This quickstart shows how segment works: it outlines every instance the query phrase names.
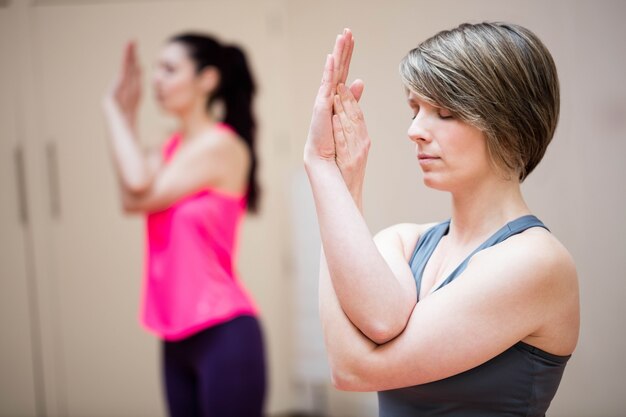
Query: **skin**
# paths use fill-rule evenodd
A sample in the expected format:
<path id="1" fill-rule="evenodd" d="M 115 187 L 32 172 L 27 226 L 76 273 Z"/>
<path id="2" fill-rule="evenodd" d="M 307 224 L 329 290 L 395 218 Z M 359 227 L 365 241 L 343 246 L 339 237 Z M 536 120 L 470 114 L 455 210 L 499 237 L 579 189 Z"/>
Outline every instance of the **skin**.
<path id="1" fill-rule="evenodd" d="M 137 128 L 137 114 L 141 97 L 141 70 L 138 63 L 135 43 L 131 42 L 126 45 L 121 67 L 117 78 L 103 100 L 103 109 L 108 128 L 112 158 L 117 174 L 123 208 L 128 212 L 150 212 L 163 210 L 182 198 L 208 187 L 234 197 L 243 197 L 247 186 L 247 175 L 250 165 L 250 156 L 244 141 L 231 130 L 220 128 L 206 109 L 207 99 L 219 86 L 219 72 L 211 66 L 198 73 L 184 46 L 177 43 L 169 43 L 161 50 L 153 80 L 155 94 L 162 109 L 176 117 L 182 139 L 174 155 L 167 164 L 163 164 L 160 148 L 144 151 L 140 145 Z"/>
<path id="2" fill-rule="evenodd" d="M 484 363 L 520 341 L 557 355 L 571 355 L 577 343 L 579 324 L 579 301 L 576 269 L 570 255 L 552 234 L 541 228 L 531 228 L 473 256 L 466 270 L 451 283 L 435 292 L 431 291 L 471 252 L 504 224 L 530 212 L 522 197 L 519 182 L 497 172 L 489 158 L 483 132 L 453 117 L 447 110 L 430 105 L 411 92 L 406 97 L 415 117 L 407 130 L 428 187 L 451 193 L 452 215 L 449 233 L 442 239 L 426 266 L 418 296 L 408 262 L 420 235 L 432 225 L 402 224 L 392 226 L 372 236 L 363 218 L 361 195 L 370 140 L 357 97 L 344 85 L 354 42 L 350 31 L 343 31 L 325 65 L 323 80 L 315 102 L 309 135 L 305 147 L 304 160 L 315 200 L 323 247 L 320 272 L 320 314 L 334 383 L 340 390 L 377 391 L 426 383 L 454 375 Z"/>

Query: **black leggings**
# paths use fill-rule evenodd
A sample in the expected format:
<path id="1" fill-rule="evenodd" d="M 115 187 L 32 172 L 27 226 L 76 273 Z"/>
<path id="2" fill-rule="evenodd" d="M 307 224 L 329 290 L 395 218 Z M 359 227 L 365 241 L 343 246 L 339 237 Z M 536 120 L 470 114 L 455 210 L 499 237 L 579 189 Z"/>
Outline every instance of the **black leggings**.
<path id="1" fill-rule="evenodd" d="M 266 379 L 263 341 L 260 327 L 256 318 L 248 316 L 240 316 L 230 321 L 209 328 L 180 341 L 173 342 L 163 341 L 163 374 L 170 417 L 258 417 L 262 416 Z"/>

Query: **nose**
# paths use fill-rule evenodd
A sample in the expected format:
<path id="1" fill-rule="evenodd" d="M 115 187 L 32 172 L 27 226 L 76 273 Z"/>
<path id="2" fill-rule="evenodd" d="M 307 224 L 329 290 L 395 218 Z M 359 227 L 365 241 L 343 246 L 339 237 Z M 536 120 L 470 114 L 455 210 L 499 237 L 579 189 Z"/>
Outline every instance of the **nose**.
<path id="1" fill-rule="evenodd" d="M 410 140 L 417 143 L 423 141 L 427 142 L 431 140 L 429 132 L 426 125 L 427 124 L 424 116 L 424 112 L 420 111 L 413 119 L 410 125 L 407 133 Z"/>
<path id="2" fill-rule="evenodd" d="M 155 89 L 156 88 L 159 86 L 161 77 L 160 76 L 158 69 L 156 72 L 155 70 L 152 76 L 152 85 Z"/>
<path id="3" fill-rule="evenodd" d="M 157 87 L 161 85 L 163 82 L 165 77 L 164 70 L 160 67 L 162 66 L 158 66 L 153 70 L 152 79 L 153 86 Z"/>

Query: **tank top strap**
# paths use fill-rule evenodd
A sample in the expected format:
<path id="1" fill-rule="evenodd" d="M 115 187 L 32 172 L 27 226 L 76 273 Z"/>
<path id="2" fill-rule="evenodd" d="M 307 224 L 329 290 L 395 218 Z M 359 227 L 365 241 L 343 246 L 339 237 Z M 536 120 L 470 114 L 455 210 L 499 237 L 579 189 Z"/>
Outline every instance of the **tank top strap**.
<path id="1" fill-rule="evenodd" d="M 533 215 L 525 215 L 510 222 L 505 225 L 495 233 L 476 249 L 458 266 L 434 291 L 438 290 L 452 281 L 465 270 L 471 258 L 478 252 L 482 250 L 495 245 L 514 235 L 518 234 L 530 228 L 537 227 L 541 227 L 549 231 L 549 230 L 538 218 Z"/>
<path id="2" fill-rule="evenodd" d="M 421 284 L 422 275 L 428 260 L 434 251 L 442 237 L 448 233 L 450 220 L 446 220 L 426 230 L 419 238 L 409 262 L 416 284 L 419 298 L 419 292 Z"/>

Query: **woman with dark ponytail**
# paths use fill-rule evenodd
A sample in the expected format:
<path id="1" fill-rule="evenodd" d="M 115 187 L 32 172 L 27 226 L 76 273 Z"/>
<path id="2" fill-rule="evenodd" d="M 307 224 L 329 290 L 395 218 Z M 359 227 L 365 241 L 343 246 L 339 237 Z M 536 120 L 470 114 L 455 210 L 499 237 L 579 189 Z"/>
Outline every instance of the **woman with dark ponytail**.
<path id="1" fill-rule="evenodd" d="M 109 131 L 112 157 L 118 178 L 124 211 L 145 214 L 147 222 L 146 256 L 142 314 L 142 324 L 161 339 L 164 386 L 170 416 L 261 416 L 265 394 L 265 365 L 263 341 L 255 304 L 237 277 L 236 262 L 238 229 L 246 210 L 256 213 L 259 205 L 259 189 L 256 176 L 255 123 L 252 108 L 255 85 L 243 52 L 238 47 L 221 45 L 216 39 L 201 34 L 187 33 L 170 38 L 160 54 L 153 80 L 157 100 L 163 109 L 178 118 L 179 128 L 158 151 L 143 152 L 139 144 L 136 118 L 140 97 L 141 72 L 137 60 L 135 43 L 127 44 L 120 75 L 102 102 Z"/>

